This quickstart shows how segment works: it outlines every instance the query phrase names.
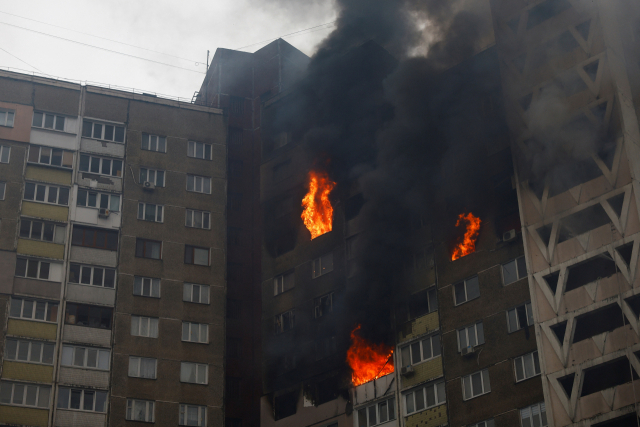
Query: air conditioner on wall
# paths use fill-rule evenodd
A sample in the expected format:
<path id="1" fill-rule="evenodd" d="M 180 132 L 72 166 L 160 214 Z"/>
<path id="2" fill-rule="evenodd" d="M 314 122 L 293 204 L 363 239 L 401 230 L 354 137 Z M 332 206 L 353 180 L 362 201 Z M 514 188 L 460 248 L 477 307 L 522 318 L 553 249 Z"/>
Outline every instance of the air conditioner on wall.
<path id="1" fill-rule="evenodd" d="M 401 368 L 401 375 L 406 376 L 408 376 L 413 375 L 414 371 L 414 370 L 413 366 L 407 366 Z"/>
<path id="2" fill-rule="evenodd" d="M 504 235 L 503 236 L 502 239 L 504 242 L 512 241 L 511 240 L 515 239 L 516 235 L 516 230 L 514 229 L 512 229 L 502 234 Z"/>
<path id="3" fill-rule="evenodd" d="M 149 181 L 145 181 L 143 184 L 143 189 L 149 191 L 153 191 L 155 188 L 156 187 L 154 183 Z"/>
<path id="4" fill-rule="evenodd" d="M 98 216 L 101 218 L 108 218 L 110 214 L 110 212 L 108 209 L 104 208 L 101 208 L 100 207 Z"/>
<path id="5" fill-rule="evenodd" d="M 461 349 L 461 355 L 464 356 L 473 355 L 475 352 L 475 347 L 470 346 Z"/>

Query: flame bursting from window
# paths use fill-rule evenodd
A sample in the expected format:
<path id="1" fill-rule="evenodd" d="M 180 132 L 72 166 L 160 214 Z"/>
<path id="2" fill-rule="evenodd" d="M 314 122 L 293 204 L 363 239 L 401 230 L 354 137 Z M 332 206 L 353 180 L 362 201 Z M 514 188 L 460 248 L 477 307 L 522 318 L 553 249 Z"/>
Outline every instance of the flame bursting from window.
<path id="1" fill-rule="evenodd" d="M 347 352 L 347 361 L 352 371 L 352 383 L 357 386 L 389 374 L 394 372 L 393 359 L 392 361 L 393 348 L 384 344 L 376 344 L 372 343 L 360 336 L 357 332 L 361 327 L 359 324 L 351 333 L 351 345 Z"/>
<path id="2" fill-rule="evenodd" d="M 307 229 L 311 232 L 311 240 L 332 230 L 333 208 L 329 199 L 329 195 L 337 183 L 330 180 L 327 173 L 323 171 L 309 171 L 309 191 L 302 200 L 303 212 L 301 216 Z"/>
<path id="3" fill-rule="evenodd" d="M 463 240 L 455 247 L 451 257 L 452 261 L 460 258 L 474 252 L 476 241 L 478 236 L 481 223 L 480 219 L 471 213 L 466 214 L 460 214 L 455 227 L 461 226 L 462 222 L 466 222 L 466 231 Z"/>

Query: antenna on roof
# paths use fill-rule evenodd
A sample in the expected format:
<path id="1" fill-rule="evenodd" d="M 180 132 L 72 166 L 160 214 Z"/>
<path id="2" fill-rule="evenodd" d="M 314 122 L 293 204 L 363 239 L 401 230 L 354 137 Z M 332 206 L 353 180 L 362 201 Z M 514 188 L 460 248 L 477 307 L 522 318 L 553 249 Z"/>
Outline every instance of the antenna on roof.
<path id="1" fill-rule="evenodd" d="M 206 69 L 208 72 L 209 64 L 209 53 L 210 53 L 208 49 L 207 51 L 207 65 Z"/>

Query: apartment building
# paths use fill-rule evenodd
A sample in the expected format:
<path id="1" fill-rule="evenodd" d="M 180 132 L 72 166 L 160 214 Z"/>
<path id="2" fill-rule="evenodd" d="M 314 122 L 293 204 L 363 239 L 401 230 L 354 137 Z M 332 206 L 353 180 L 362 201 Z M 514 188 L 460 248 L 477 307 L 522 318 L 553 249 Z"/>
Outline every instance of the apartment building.
<path id="1" fill-rule="evenodd" d="M 3 366 L 0 384 L 0 424 L 43 426 L 79 426 L 132 425 L 142 420 L 160 425 L 220 425 L 223 418 L 226 274 L 226 122 L 221 110 L 157 97 L 2 71 L 0 108 L 2 149 L 0 170 L 4 198 L 0 203 L 4 302 Z"/>

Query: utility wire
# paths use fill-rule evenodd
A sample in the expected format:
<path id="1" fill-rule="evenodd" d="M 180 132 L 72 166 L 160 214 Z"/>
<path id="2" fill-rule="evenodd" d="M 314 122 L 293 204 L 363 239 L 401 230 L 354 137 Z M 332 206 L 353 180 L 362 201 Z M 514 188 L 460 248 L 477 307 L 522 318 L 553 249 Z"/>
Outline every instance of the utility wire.
<path id="1" fill-rule="evenodd" d="M 255 43 L 234 49 L 232 50 L 239 50 L 243 49 L 263 43 L 268 42 L 296 34 L 309 30 L 315 29 L 321 27 L 332 24 L 334 24 L 338 21 L 334 21 L 326 23 L 294 32 L 288 34 L 282 35 L 278 37 L 265 40 Z"/>
<path id="2" fill-rule="evenodd" d="M 207 74 L 203 72 L 186 68 L 175 65 L 157 61 L 145 58 L 138 56 L 117 51 L 97 46 L 58 36 L 15 25 L 4 22 L 0 22 L 2 24 L 13 27 L 43 35 L 81 45 L 117 54 L 138 59 L 154 63 L 188 71 L 201 74 Z"/>
<path id="3" fill-rule="evenodd" d="M 34 69 L 43 74 L 46 74 L 36 67 L 19 58 L 6 50 L 4 48 L 0 47 L 0 49 L 9 55 L 20 61 Z"/>
<path id="4" fill-rule="evenodd" d="M 158 51 L 127 43 L 92 34 L 84 32 L 45 22 L 6 12 L 0 10 L 0 13 L 16 17 L 50 26 L 66 30 L 93 37 L 128 46 L 164 55 L 176 58 L 187 61 L 193 62 L 197 65 L 205 63 L 189 59 Z"/>

